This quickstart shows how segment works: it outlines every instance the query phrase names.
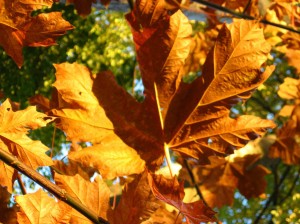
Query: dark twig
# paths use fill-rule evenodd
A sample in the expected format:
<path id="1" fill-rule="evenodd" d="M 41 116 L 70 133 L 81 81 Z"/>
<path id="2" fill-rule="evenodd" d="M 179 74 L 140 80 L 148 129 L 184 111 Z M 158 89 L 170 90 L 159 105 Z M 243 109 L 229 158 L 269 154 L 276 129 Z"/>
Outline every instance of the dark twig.
<path id="1" fill-rule="evenodd" d="M 224 7 L 217 4 L 212 3 L 205 0 L 193 0 L 196 2 L 206 6 L 213 9 L 227 13 L 232 15 L 238 18 L 246 19 L 251 20 L 257 20 L 261 23 L 268 25 L 269 25 L 287 30 L 291 31 L 292 32 L 299 33 L 300 35 L 300 30 L 297 30 L 291 27 L 276 23 L 274 23 L 265 19 L 262 19 L 260 20 L 252 16 L 237 12 Z"/>
<path id="2" fill-rule="evenodd" d="M 299 169 L 297 174 L 294 180 L 290 189 L 286 195 L 280 200 L 279 204 L 282 204 L 286 199 L 290 197 L 295 187 L 298 180 L 299 180 L 300 174 L 300 169 Z"/>
<path id="3" fill-rule="evenodd" d="M 57 197 L 58 199 L 63 201 L 95 223 L 100 224 L 108 224 L 108 222 L 100 217 L 81 203 L 76 199 L 69 195 L 66 191 L 62 189 L 40 174 L 36 171 L 24 164 L 12 155 L 2 149 L 0 149 L 0 159 L 8 165 L 12 167 L 25 175 L 46 189 L 51 193 Z"/>
<path id="4" fill-rule="evenodd" d="M 254 224 L 258 224 L 261 218 L 270 205 L 276 195 L 276 194 L 274 191 L 271 196 L 269 198 L 264 207 L 261 211 L 257 216 L 254 222 L 252 223 Z M 287 166 L 286 170 L 285 170 L 280 179 L 278 185 L 277 189 L 279 189 L 285 179 L 290 171 L 291 170 L 291 166 Z"/>
<path id="5" fill-rule="evenodd" d="M 198 195 L 205 205 L 207 206 L 207 204 L 199 188 L 199 187 L 196 182 L 195 179 L 194 175 L 191 168 L 186 159 L 184 159 L 184 164 L 187 169 L 189 175 L 191 179 L 193 187 L 195 188 Z"/>
<path id="6" fill-rule="evenodd" d="M 20 188 L 23 195 L 26 195 L 27 193 L 26 189 L 23 182 L 19 173 L 17 171 L 17 180 Z"/>
<path id="7" fill-rule="evenodd" d="M 134 5 L 133 0 L 127 0 L 129 6 L 131 10 L 132 11 L 134 7 Z"/>
<path id="8" fill-rule="evenodd" d="M 243 11 L 243 13 L 244 15 L 247 11 L 251 4 L 252 0 L 248 0 L 248 1 Z"/>

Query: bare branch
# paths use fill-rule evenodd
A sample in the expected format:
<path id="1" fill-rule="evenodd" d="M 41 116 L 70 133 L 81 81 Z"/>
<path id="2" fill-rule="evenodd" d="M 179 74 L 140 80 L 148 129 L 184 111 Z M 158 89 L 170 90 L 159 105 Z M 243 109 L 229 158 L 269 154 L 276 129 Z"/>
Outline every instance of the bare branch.
<path id="1" fill-rule="evenodd" d="M 8 165 L 12 167 L 25 175 L 46 189 L 60 200 L 64 201 L 66 203 L 78 211 L 89 219 L 93 222 L 99 224 L 108 224 L 108 222 L 100 217 L 77 200 L 71 196 L 64 190 L 59 187 L 43 176 L 36 171 L 32 169 L 4 150 L 0 148 L 0 159 Z"/>
<path id="2" fill-rule="evenodd" d="M 280 24 L 274 23 L 265 19 L 261 19 L 261 20 L 249 15 L 248 15 L 234 11 L 214 3 L 203 0 L 194 0 L 194 2 L 196 2 L 206 6 L 213 9 L 227 13 L 236 17 L 239 18 L 251 20 L 257 20 L 261 23 L 268 25 L 269 25 L 287 30 L 291 31 L 292 32 L 299 33 L 300 35 L 300 30 L 295 30 L 294 28 Z"/>

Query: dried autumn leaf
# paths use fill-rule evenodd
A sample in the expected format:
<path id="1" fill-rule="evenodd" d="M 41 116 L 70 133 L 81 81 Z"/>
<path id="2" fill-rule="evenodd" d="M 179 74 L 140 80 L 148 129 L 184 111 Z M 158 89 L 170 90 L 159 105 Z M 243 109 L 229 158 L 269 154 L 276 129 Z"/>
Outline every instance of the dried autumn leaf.
<path id="1" fill-rule="evenodd" d="M 149 219 L 152 214 L 160 207 L 160 203 L 153 195 L 149 186 L 147 178 L 147 173 L 146 171 L 137 176 L 131 183 L 127 183 L 124 187 L 122 194 L 121 199 L 119 203 L 115 209 L 109 212 L 108 217 L 109 223 L 114 224 L 139 224 L 144 221 Z"/>
<path id="2" fill-rule="evenodd" d="M 0 162 L 0 185 L 2 186 L 6 186 L 8 192 L 12 193 L 14 180 L 15 180 L 14 175 L 17 172 L 10 166 L 1 161 Z"/>
<path id="3" fill-rule="evenodd" d="M 72 25 L 63 19 L 60 12 L 42 13 L 34 17 L 31 16 L 32 11 L 46 7 L 51 7 L 54 1 L 50 0 L 18 0 L 12 1 L 0 0 L 0 28 L 1 32 L 0 39 L 0 44 L 4 49 L 8 55 L 10 55 L 19 67 L 21 67 L 23 63 L 22 48 L 25 46 L 31 46 L 35 47 L 40 46 L 50 46 L 56 44 L 55 39 L 59 36 L 63 35 L 68 30 L 73 29 Z"/>
<path id="4" fill-rule="evenodd" d="M 160 175 L 156 175 L 148 173 L 148 178 L 149 184 L 153 193 L 155 197 L 177 208 L 186 218 L 190 223 L 194 224 L 202 222 L 213 222 L 217 220 L 214 216 L 216 213 L 204 204 L 203 201 L 198 201 L 190 203 L 183 203 L 184 193 L 184 189 L 183 182 L 179 183 L 175 177 L 171 179 L 167 179 Z"/>
<path id="5" fill-rule="evenodd" d="M 67 3 L 70 4 L 74 4 L 74 6 L 78 14 L 82 16 L 86 16 L 90 14 L 91 13 L 91 9 L 92 3 L 96 3 L 97 0 L 67 0 Z"/>
<path id="6" fill-rule="evenodd" d="M 56 82 L 53 84 L 56 88 L 58 92 L 58 105 L 50 111 L 51 115 L 60 117 L 57 122 L 57 126 L 65 132 L 67 133 L 68 140 L 71 140 L 75 142 L 82 141 L 82 142 L 89 141 L 95 143 L 100 142 L 100 140 L 108 134 L 113 133 L 113 126 L 110 120 L 106 117 L 105 112 L 92 91 L 94 80 L 92 73 L 85 67 L 83 65 L 63 63 L 64 64 L 55 65 L 56 71 Z"/>
<path id="7" fill-rule="evenodd" d="M 7 191 L 7 187 L 4 187 L 0 186 L 0 223 L 11 224 L 17 224 L 17 214 L 18 208 L 14 205 L 13 207 L 9 207 L 8 205 L 10 200 L 11 194 Z"/>
<path id="8" fill-rule="evenodd" d="M 0 130 L 0 147 L 3 149 L 8 151 L 17 157 L 23 162 L 27 165 L 34 169 L 35 169 L 39 166 L 49 166 L 53 164 L 52 159 L 44 153 L 49 149 L 39 141 L 34 141 L 30 139 L 27 135 L 29 128 L 33 130 L 37 128 L 45 126 L 54 119 L 49 117 L 44 114 L 37 112 L 35 107 L 31 106 L 24 110 L 14 112 L 8 99 L 0 107 L 0 119 L 1 123 Z"/>
<path id="9" fill-rule="evenodd" d="M 21 211 L 17 213 L 18 223 L 23 224 L 37 224 L 41 223 L 58 224 L 65 224 L 69 223 L 71 217 L 71 213 L 72 209 L 68 205 L 61 201 L 57 202 L 41 189 L 34 193 L 21 196 L 16 196 L 16 201 L 21 208 Z"/>
<path id="10" fill-rule="evenodd" d="M 197 182 L 201 183 L 200 188 L 208 204 L 212 207 L 221 207 L 225 205 L 232 205 L 234 197 L 234 192 L 236 188 L 247 198 L 258 197 L 264 193 L 267 185 L 266 181 L 264 178 L 269 172 L 263 165 L 253 165 L 261 156 L 256 150 L 253 145 L 247 145 L 247 146 L 233 154 L 225 158 L 215 157 L 214 156 L 210 157 L 211 164 L 195 168 L 195 172 L 197 176 Z"/>
<path id="11" fill-rule="evenodd" d="M 288 60 L 289 64 L 296 68 L 297 73 L 300 73 L 300 50 L 288 49 L 286 53 L 286 56 Z"/>
<path id="12" fill-rule="evenodd" d="M 161 207 L 155 211 L 148 220 L 145 221 L 140 224 L 166 224 L 170 223 L 175 224 L 180 224 L 184 223 L 182 221 L 184 217 L 182 217 L 182 214 L 176 214 L 178 213 L 174 211 L 172 212 L 168 211 L 166 208 L 162 207 Z"/>
<path id="13" fill-rule="evenodd" d="M 127 146 L 122 140 L 118 138 L 114 135 L 105 137 L 102 143 L 89 147 L 84 148 L 83 150 L 72 153 L 69 153 L 69 160 L 78 162 L 84 167 L 93 167 L 98 170 L 101 175 L 103 179 L 114 179 L 115 177 L 141 173 L 145 168 L 145 163 L 140 157 L 135 150 Z"/>
<path id="14" fill-rule="evenodd" d="M 300 164 L 300 152 L 299 137 L 300 131 L 299 133 L 300 123 L 300 105 L 296 105 L 293 111 L 289 120 L 285 123 L 283 127 L 277 131 L 277 138 L 275 142 L 271 147 L 269 150 L 269 157 L 274 158 L 280 158 L 282 159 L 284 163 L 291 165 L 296 165 Z"/>
<path id="15" fill-rule="evenodd" d="M 56 173 L 54 178 L 57 185 L 63 189 L 69 194 L 76 200 L 88 208 L 93 211 L 99 216 L 106 219 L 106 214 L 109 208 L 109 201 L 110 191 L 108 187 L 105 182 L 98 177 L 95 178 L 94 182 L 91 182 L 82 178 L 80 175 L 70 176 L 66 176 L 60 175 Z M 71 223 L 91 223 L 90 220 L 77 211 L 73 210 L 72 213 Z"/>

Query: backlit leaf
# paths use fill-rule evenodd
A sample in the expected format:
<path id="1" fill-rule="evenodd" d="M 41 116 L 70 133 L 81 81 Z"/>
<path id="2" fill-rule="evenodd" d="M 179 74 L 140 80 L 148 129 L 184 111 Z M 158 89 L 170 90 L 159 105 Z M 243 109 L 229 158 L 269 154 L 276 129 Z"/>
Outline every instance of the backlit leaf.
<path id="1" fill-rule="evenodd" d="M 10 55 L 19 67 L 21 67 L 23 63 L 22 48 L 25 46 L 31 46 L 35 47 L 40 46 L 50 46 L 56 44 L 55 39 L 59 36 L 65 34 L 67 30 L 73 29 L 72 25 L 63 19 L 60 12 L 42 13 L 34 17 L 31 16 L 32 11 L 46 7 L 51 7 L 53 3 L 53 0 L 35 0 L 25 1 L 19 0 L 11 1 L 1 0 L 0 3 L 1 8 L 0 11 L 0 28 L 2 32 L 0 39 L 0 44 L 4 49 L 8 55 Z"/>
<path id="2" fill-rule="evenodd" d="M 23 162 L 34 169 L 35 169 L 39 166 L 48 166 L 53 164 L 51 158 L 44 153 L 49 149 L 39 141 L 34 141 L 29 138 L 27 134 L 30 129 L 34 130 L 34 129 L 45 126 L 54 119 L 49 117 L 44 114 L 37 112 L 35 107 L 28 107 L 27 109 L 14 112 L 8 99 L 0 107 L 0 147 L 11 152 L 12 154 L 16 156 Z"/>
<path id="3" fill-rule="evenodd" d="M 176 178 L 168 179 L 165 178 L 161 175 L 153 175 L 149 173 L 148 176 L 148 180 L 152 191 L 155 196 L 159 199 L 175 207 L 183 214 L 190 223 L 195 224 L 202 222 L 211 222 L 216 221 L 215 214 L 215 212 L 205 205 L 202 201 L 198 201 L 190 203 L 183 203 L 184 194 L 184 190 L 183 183 L 179 183 Z"/>
<path id="4" fill-rule="evenodd" d="M 42 223 L 57 224 L 65 224 L 69 223 L 71 216 L 71 209 L 68 205 L 61 201 L 57 202 L 46 193 L 40 189 L 36 193 L 29 194 L 22 196 L 16 196 L 16 201 L 21 208 L 21 211 L 17 213 L 18 223 L 23 224 L 38 224 Z"/>

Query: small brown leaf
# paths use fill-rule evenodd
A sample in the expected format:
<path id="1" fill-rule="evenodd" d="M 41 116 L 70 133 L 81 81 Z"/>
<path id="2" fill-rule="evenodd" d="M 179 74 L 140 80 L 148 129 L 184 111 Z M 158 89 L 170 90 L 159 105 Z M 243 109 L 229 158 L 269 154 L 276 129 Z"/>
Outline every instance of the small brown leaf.
<path id="1" fill-rule="evenodd" d="M 0 148 L 10 151 L 14 155 L 18 157 L 19 159 L 32 168 L 35 169 L 39 166 L 48 166 L 53 164 L 52 159 L 44 153 L 49 149 L 39 141 L 33 141 L 26 135 L 29 129 L 34 129 L 45 126 L 54 119 L 49 117 L 44 114 L 37 112 L 35 107 L 29 107 L 24 110 L 14 112 L 10 103 L 7 99 L 0 107 L 0 120 L 2 121 L 0 127 Z"/>
<path id="2" fill-rule="evenodd" d="M 29 194 L 22 196 L 16 196 L 16 201 L 21 208 L 21 211 L 17 213 L 18 218 L 18 223 L 23 224 L 38 224 L 42 223 L 57 224 L 65 224 L 69 223 L 71 216 L 71 209 L 68 205 L 61 201 L 57 202 L 46 193 L 40 189 L 36 193 Z"/>
<path id="3" fill-rule="evenodd" d="M 54 178 L 57 185 L 63 189 L 75 199 L 73 200 L 77 200 L 88 208 L 95 212 L 97 215 L 105 219 L 106 219 L 106 214 L 109 208 L 109 200 L 110 192 L 108 187 L 104 181 L 97 177 L 94 182 L 87 181 L 77 174 L 78 175 L 72 176 L 66 176 L 60 175 L 56 173 Z M 90 221 L 80 213 L 74 210 L 73 209 L 71 223 L 75 222 L 79 222 L 78 219 L 89 223 Z"/>
<path id="4" fill-rule="evenodd" d="M 190 222 L 195 224 L 201 222 L 213 222 L 217 220 L 214 216 L 216 213 L 204 204 L 203 201 L 198 201 L 190 203 L 184 203 L 183 200 L 184 194 L 184 190 L 183 183 L 179 183 L 175 177 L 171 179 L 167 179 L 160 175 L 156 175 L 148 173 L 148 178 L 149 184 L 153 193 L 158 199 L 167 203 L 177 208 Z"/>
<path id="5" fill-rule="evenodd" d="M 152 214 L 160 207 L 159 201 L 154 197 L 148 184 L 147 175 L 146 171 L 136 177 L 131 183 L 127 183 L 124 187 L 120 201 L 116 208 L 108 214 L 109 219 L 108 219 L 111 224 L 139 224 L 144 221 L 149 219 Z"/>
<path id="6" fill-rule="evenodd" d="M 17 224 L 17 213 L 18 209 L 15 205 L 11 207 L 8 206 L 10 200 L 11 194 L 7 191 L 7 187 L 4 187 L 0 186 L 0 223 L 11 224 Z M 1 170 L 0 172 L 1 174 Z"/>
<path id="7" fill-rule="evenodd" d="M 75 152 L 69 154 L 69 159 L 75 161 L 79 163 L 84 167 L 92 167 L 98 170 L 101 175 L 103 179 L 113 179 L 119 176 L 128 176 L 128 175 L 141 173 L 145 168 L 145 163 L 140 157 L 135 150 L 126 145 L 123 141 L 116 136 L 112 135 L 106 137 L 102 142 L 93 146 L 85 148 L 83 150 Z"/>

